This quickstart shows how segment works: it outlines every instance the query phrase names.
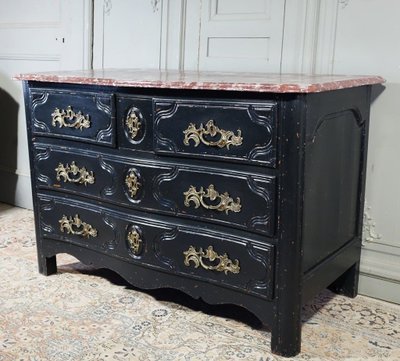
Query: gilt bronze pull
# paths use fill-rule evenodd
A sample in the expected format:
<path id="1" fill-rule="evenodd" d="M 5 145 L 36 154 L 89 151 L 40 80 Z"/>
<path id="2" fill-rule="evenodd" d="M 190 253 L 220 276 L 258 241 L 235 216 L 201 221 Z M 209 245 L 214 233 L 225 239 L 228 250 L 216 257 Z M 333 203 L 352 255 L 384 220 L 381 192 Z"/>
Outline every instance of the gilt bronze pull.
<path id="1" fill-rule="evenodd" d="M 87 171 L 85 167 L 80 168 L 76 165 L 74 161 L 69 164 L 64 165 L 60 162 L 56 169 L 55 167 L 56 175 L 56 179 L 59 181 L 64 180 L 62 181 L 67 182 L 87 185 L 88 184 L 95 184 L 95 178 L 92 171 Z"/>
<path id="2" fill-rule="evenodd" d="M 78 214 L 73 217 L 68 217 L 65 215 L 59 220 L 61 233 L 62 231 L 68 234 L 77 235 L 87 238 L 92 237 L 97 237 L 97 230 L 87 223 L 81 220 Z"/>
<path id="3" fill-rule="evenodd" d="M 193 202 L 195 207 L 199 209 L 200 205 L 206 209 L 213 210 L 224 211 L 227 215 L 229 211 L 236 212 L 240 212 L 241 210 L 240 198 L 238 196 L 236 199 L 236 203 L 230 196 L 228 192 L 223 193 L 221 194 L 217 191 L 215 189 L 212 183 L 205 192 L 202 186 L 198 192 L 194 186 L 192 186 L 185 192 L 183 194 L 185 197 L 184 204 L 186 207 L 190 207 L 190 203 Z M 214 201 L 219 197 L 219 203 L 215 205 L 205 203 L 205 199 L 209 199 L 210 201 Z"/>
<path id="4" fill-rule="evenodd" d="M 59 126 L 59 128 L 65 127 L 70 128 L 80 129 L 81 131 L 85 128 L 90 128 L 91 124 L 89 117 L 89 115 L 84 116 L 81 111 L 76 113 L 73 111 L 71 106 L 68 106 L 66 110 L 62 109 L 56 108 L 52 114 L 52 124 L 54 127 Z"/>
<path id="5" fill-rule="evenodd" d="M 143 242 L 141 238 L 140 239 L 140 235 L 137 230 L 134 229 L 129 232 L 127 236 L 127 239 L 129 247 L 133 254 L 136 255 L 136 256 L 140 254 L 141 246 L 142 242 Z"/>
<path id="6" fill-rule="evenodd" d="M 199 127 L 200 128 L 196 128 L 196 124 L 190 123 L 187 129 L 183 131 L 184 137 L 183 143 L 188 146 L 190 140 L 194 140 L 194 146 L 197 147 L 200 143 L 200 142 L 208 146 L 221 148 L 226 147 L 228 150 L 230 146 L 237 146 L 241 145 L 243 140 L 240 129 L 237 130 L 237 136 L 232 131 L 228 131 L 221 129 L 214 124 L 214 120 L 210 120 L 206 123 L 206 127 L 204 128 L 202 122 Z M 216 137 L 219 134 L 219 138 L 215 141 L 207 140 L 204 136 Z"/>
<path id="7" fill-rule="evenodd" d="M 134 140 L 138 134 L 142 124 L 141 123 L 139 119 L 139 118 L 134 111 L 130 111 L 127 116 L 125 122 L 126 127 L 127 125 L 129 135 L 132 140 Z"/>
<path id="8" fill-rule="evenodd" d="M 138 181 L 138 178 L 135 172 L 131 170 L 127 175 L 125 179 L 125 183 L 127 187 L 131 198 L 135 197 L 141 185 Z"/>
<path id="9" fill-rule="evenodd" d="M 190 262 L 194 262 L 194 267 L 197 268 L 200 266 L 205 269 L 213 271 L 224 272 L 226 275 L 229 271 L 237 275 L 240 271 L 239 261 L 236 259 L 233 261 L 229 259 L 227 254 L 219 255 L 215 252 L 212 246 L 209 246 L 204 252 L 201 246 L 198 252 L 195 248 L 196 247 L 190 246 L 188 250 L 182 253 L 185 255 L 184 263 L 186 266 L 190 266 Z M 213 262 L 217 261 L 217 264 L 205 264 L 203 259 L 208 261 Z"/>

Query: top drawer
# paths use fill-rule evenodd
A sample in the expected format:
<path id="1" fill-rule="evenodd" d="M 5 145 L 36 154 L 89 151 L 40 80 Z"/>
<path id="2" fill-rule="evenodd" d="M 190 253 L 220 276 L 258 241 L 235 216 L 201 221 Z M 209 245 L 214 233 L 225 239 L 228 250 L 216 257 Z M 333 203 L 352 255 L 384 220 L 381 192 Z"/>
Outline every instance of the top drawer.
<path id="1" fill-rule="evenodd" d="M 260 102 L 226 101 L 207 101 L 185 100 L 154 99 L 154 115 L 155 119 L 154 130 L 155 134 L 154 141 L 155 153 L 187 156 L 230 161 L 240 161 L 246 163 L 264 165 L 272 167 L 276 167 L 276 138 L 277 116 L 277 105 L 274 101 Z"/>
<path id="2" fill-rule="evenodd" d="M 31 89 L 31 114 L 32 120 L 31 124 L 33 134 L 38 135 L 48 136 L 68 139 L 93 143 L 98 143 L 110 146 L 115 146 L 115 131 L 114 102 L 112 94 L 62 90 L 42 89 Z"/>

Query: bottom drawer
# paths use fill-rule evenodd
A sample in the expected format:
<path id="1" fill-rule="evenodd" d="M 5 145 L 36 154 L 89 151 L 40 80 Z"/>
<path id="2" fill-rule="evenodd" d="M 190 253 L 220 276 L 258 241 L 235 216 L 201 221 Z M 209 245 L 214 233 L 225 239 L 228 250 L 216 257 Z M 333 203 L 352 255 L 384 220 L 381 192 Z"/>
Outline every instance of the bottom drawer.
<path id="1" fill-rule="evenodd" d="M 250 238 L 245 232 L 235 230 L 228 234 L 221 231 L 216 227 L 190 221 L 182 221 L 163 216 L 150 215 L 145 213 L 122 210 L 121 208 L 105 206 L 98 203 L 90 203 L 76 199 L 57 197 L 43 194 L 38 196 L 39 206 L 39 236 L 68 242 L 150 268 L 232 288 L 269 299 L 273 298 L 274 246 L 270 244 L 261 244 L 262 239 L 254 235 Z"/>

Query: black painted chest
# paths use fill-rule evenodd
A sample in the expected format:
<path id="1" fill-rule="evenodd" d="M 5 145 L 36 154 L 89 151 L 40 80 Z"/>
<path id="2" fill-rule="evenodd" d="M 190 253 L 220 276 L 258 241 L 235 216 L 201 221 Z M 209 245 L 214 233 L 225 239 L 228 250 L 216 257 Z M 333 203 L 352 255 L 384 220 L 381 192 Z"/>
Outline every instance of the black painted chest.
<path id="1" fill-rule="evenodd" d="M 56 253 L 66 252 L 89 264 L 114 270 L 134 285 L 141 288 L 173 287 L 212 304 L 228 303 L 240 305 L 250 310 L 265 324 L 272 328 L 272 351 L 288 356 L 296 354 L 300 349 L 300 313 L 302 304 L 326 286 L 350 296 L 356 296 L 363 204 L 370 94 L 370 85 L 318 93 L 259 93 L 251 91 L 189 90 L 111 86 L 25 81 L 25 96 L 40 272 L 47 275 L 56 272 Z"/>

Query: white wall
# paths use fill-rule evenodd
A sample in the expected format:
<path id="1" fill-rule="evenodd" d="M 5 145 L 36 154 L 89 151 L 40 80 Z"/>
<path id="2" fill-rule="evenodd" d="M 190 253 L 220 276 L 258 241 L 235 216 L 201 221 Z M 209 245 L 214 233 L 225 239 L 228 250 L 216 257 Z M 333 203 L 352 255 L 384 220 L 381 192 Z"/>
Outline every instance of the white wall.
<path id="1" fill-rule="evenodd" d="M 340 2 L 338 9 L 333 72 L 340 73 L 378 74 L 387 80 L 384 90 L 372 104 L 366 194 L 366 207 L 361 269 L 360 292 L 400 303 L 400 160 L 400 143 L 397 138 L 400 133 L 400 113 L 399 109 L 400 89 L 400 20 L 400 2 L 396 0 L 351 0 Z"/>
<path id="2" fill-rule="evenodd" d="M 9 203 L 28 208 L 32 207 L 30 176 L 24 107 L 21 82 L 12 80 L 13 76 L 19 73 L 64 69 L 77 69 L 89 66 L 90 60 L 90 1 L 72 0 L 16 0 L 12 1 L 0 0 L 0 6 L 2 10 L 0 14 L 0 118 L 2 128 L 0 134 L 0 201 Z"/>

